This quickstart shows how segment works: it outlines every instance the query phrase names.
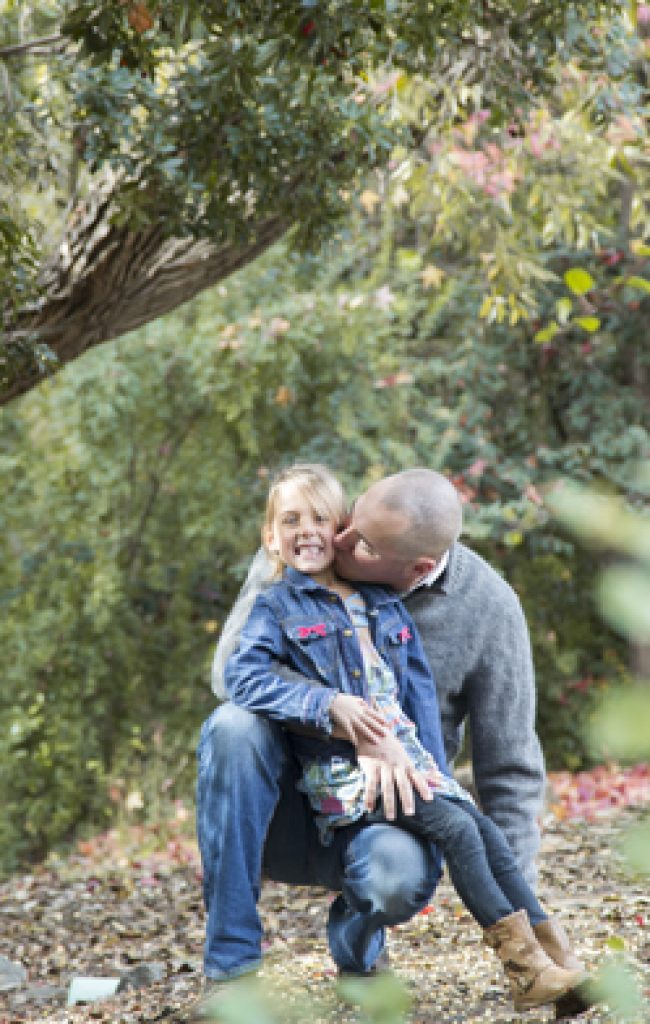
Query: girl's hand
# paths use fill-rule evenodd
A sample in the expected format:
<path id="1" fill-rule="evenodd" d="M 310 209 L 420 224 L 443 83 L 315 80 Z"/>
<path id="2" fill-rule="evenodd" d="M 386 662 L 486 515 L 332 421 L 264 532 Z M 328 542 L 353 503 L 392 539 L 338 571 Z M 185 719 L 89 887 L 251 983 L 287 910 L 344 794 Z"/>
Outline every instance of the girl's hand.
<path id="1" fill-rule="evenodd" d="M 329 709 L 330 718 L 334 727 L 334 735 L 342 736 L 356 746 L 362 743 L 374 743 L 383 738 L 389 732 L 388 727 L 382 715 L 376 708 L 368 705 L 362 698 L 340 693 L 334 697 Z"/>

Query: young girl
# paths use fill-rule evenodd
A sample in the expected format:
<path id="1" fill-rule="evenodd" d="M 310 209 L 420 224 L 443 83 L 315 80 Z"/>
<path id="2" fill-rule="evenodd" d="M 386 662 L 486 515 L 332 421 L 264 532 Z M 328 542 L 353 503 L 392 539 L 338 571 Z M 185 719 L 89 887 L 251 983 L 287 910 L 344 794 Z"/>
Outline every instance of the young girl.
<path id="1" fill-rule="evenodd" d="M 476 808 L 470 796 L 454 780 L 446 761 L 435 686 L 412 620 L 394 592 L 376 585 L 348 584 L 335 575 L 333 541 L 343 518 L 346 503 L 339 483 L 324 466 L 299 463 L 280 474 L 270 490 L 262 533 L 263 543 L 276 565 L 276 580 L 258 596 L 241 635 L 239 648 L 226 665 L 225 681 L 230 700 L 249 710 L 302 729 L 290 736 L 303 773 L 299 784 L 314 809 L 322 843 L 331 841 L 332 830 L 359 821 L 385 821 L 382 810 L 368 811 L 365 777 L 354 752 L 356 743 L 380 739 L 389 729 L 399 739 L 415 769 L 427 777 L 432 796 L 427 800 L 415 792 L 415 814 L 398 813 L 396 824 L 431 841 L 442 851 L 459 897 L 484 930 L 484 938 L 502 960 L 517 1010 L 557 1002 L 585 980 L 585 972 L 570 951 L 563 931 L 549 919 L 525 881 L 499 828 Z M 310 682 L 284 679 L 280 673 L 282 664 L 308 678 Z M 332 737 L 334 727 L 349 739 Z"/>

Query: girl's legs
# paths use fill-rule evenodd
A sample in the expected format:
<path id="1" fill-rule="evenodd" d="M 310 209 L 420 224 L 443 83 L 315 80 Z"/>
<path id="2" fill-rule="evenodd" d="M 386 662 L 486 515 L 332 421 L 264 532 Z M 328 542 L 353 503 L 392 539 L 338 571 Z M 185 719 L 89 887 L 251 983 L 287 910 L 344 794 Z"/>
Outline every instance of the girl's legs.
<path id="1" fill-rule="evenodd" d="M 395 824 L 418 835 L 425 836 L 437 846 L 444 855 L 453 884 L 466 907 L 483 928 L 487 928 L 516 911 L 525 909 L 533 926 L 546 919 L 546 915 L 520 872 L 506 839 L 495 824 L 468 802 L 457 801 L 434 795 L 431 801 L 426 801 L 415 793 L 415 815 L 405 815 L 400 809 Z"/>
<path id="2" fill-rule="evenodd" d="M 465 905 L 484 930 L 484 938 L 501 959 L 516 1009 L 523 1010 L 548 1003 L 559 1003 L 586 979 L 582 969 L 565 969 L 550 958 L 536 937 L 532 927 L 544 927 L 547 918 L 519 870 L 505 838 L 497 826 L 470 803 L 437 796 L 426 802 L 415 793 L 415 815 L 409 816 L 399 812 L 397 820 L 401 827 L 427 837 L 438 846 L 445 856 L 453 884 Z M 589 1004 L 581 1000 L 581 1009 Z"/>
<path id="3" fill-rule="evenodd" d="M 533 928 L 547 919 L 547 915 L 542 908 L 533 891 L 526 881 L 519 867 L 503 832 L 488 816 L 481 813 L 474 805 L 468 802 L 461 805 L 464 812 L 472 817 L 475 822 L 483 841 L 487 859 L 493 877 L 515 911 L 525 909 Z"/>

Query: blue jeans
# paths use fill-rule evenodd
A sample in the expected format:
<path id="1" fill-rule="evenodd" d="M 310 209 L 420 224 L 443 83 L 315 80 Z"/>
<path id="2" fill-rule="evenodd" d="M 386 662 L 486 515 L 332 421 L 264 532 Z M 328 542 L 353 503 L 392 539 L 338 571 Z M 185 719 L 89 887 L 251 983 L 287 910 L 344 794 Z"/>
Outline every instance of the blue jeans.
<path id="1" fill-rule="evenodd" d="M 263 874 L 274 880 L 300 885 L 318 885 L 341 893 L 330 906 L 327 934 L 332 957 L 341 969 L 362 974 L 370 969 L 384 947 L 384 926 L 402 923 L 427 904 L 440 877 L 440 859 L 430 844 L 390 824 L 358 824 L 338 830 L 331 847 L 321 845 L 306 798 L 295 789 L 297 767 L 282 728 L 276 723 L 231 704 L 223 704 L 204 722 L 198 749 L 197 828 L 204 875 L 204 896 L 207 918 L 204 964 L 206 976 L 217 979 L 234 977 L 254 969 L 261 961 L 262 928 L 257 908 Z"/>
<path id="2" fill-rule="evenodd" d="M 415 793 L 415 814 L 407 816 L 398 808 L 396 823 L 407 830 L 436 844 L 445 858 L 452 882 L 463 903 L 481 926 L 487 928 L 503 918 L 519 910 L 526 910 L 531 925 L 535 926 L 548 918 L 521 872 L 504 834 L 490 818 L 483 814 L 470 802 L 436 795 L 428 802 Z M 379 810 L 368 816 L 370 821 L 384 821 L 383 811 Z"/>

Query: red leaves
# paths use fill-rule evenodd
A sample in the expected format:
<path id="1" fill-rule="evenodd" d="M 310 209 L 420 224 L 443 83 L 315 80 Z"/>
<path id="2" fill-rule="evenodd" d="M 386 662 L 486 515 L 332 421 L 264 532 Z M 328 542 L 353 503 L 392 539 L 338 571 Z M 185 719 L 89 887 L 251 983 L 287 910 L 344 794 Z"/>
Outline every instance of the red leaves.
<path id="1" fill-rule="evenodd" d="M 463 474 L 459 474 L 450 478 L 459 494 L 460 498 L 462 504 L 467 504 L 473 501 L 477 495 L 477 490 L 469 485 L 468 485 Z"/>
<path id="2" fill-rule="evenodd" d="M 413 375 L 407 371 L 399 371 L 379 379 L 374 382 L 375 389 L 382 389 L 395 387 L 401 385 L 407 385 L 413 383 Z"/>
<path id="3" fill-rule="evenodd" d="M 131 28 L 140 35 L 154 26 L 154 20 L 150 11 L 144 3 L 136 3 L 129 6 L 127 16 L 128 22 Z"/>
<path id="4" fill-rule="evenodd" d="M 622 768 L 615 764 L 599 765 L 590 771 L 549 773 L 549 782 L 554 795 L 549 807 L 558 819 L 593 820 L 609 815 L 625 807 L 650 803 L 650 764 L 641 764 L 628 768 Z"/>
<path id="5" fill-rule="evenodd" d="M 615 267 L 625 259 L 625 252 L 619 249 L 603 249 L 598 252 L 597 257 L 599 261 L 606 266 L 611 267 Z"/>

